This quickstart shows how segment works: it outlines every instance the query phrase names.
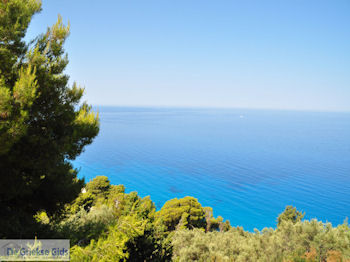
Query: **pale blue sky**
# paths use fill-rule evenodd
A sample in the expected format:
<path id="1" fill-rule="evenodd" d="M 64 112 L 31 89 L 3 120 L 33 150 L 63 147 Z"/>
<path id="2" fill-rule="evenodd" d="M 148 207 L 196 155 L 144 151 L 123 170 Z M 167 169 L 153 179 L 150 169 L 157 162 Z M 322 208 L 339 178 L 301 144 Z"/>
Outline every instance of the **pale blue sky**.
<path id="1" fill-rule="evenodd" d="M 269 1 L 255 0 L 228 1 L 220 0 L 164 0 L 160 1 L 148 0 L 101 1 L 71 0 L 43 0 L 43 11 L 33 19 L 28 32 L 29 38 L 45 31 L 47 26 L 56 22 L 58 12 L 65 20 L 71 22 L 71 35 L 65 45 L 70 61 L 67 71 L 71 78 L 86 87 L 86 99 L 89 103 L 99 105 L 221 107 L 264 108 L 333 111 L 350 111 L 350 0 L 284 0 Z"/>

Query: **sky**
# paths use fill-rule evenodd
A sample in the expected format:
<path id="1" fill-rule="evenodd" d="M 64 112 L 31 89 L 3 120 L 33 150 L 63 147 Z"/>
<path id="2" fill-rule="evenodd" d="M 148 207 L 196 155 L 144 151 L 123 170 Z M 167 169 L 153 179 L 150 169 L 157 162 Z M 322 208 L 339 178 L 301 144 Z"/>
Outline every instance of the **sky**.
<path id="1" fill-rule="evenodd" d="M 85 100 L 94 105 L 182 107 L 225 107 L 325 111 L 350 111 L 350 0 L 275 0 L 230 0 L 158 0 L 102 0 L 98 1 L 74 0 L 43 0 L 42 12 L 34 16 L 25 38 L 30 39 L 46 31 L 47 27 L 55 23 L 58 14 L 62 15 L 64 23 L 70 22 L 71 34 L 65 45 L 70 61 L 66 71 L 70 78 L 71 83 L 75 81 L 86 89 Z"/>

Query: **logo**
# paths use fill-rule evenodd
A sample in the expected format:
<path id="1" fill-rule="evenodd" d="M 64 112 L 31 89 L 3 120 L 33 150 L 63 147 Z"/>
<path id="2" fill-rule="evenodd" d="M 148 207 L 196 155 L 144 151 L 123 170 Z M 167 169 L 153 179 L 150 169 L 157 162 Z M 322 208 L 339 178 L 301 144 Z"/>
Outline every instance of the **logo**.
<path id="1" fill-rule="evenodd" d="M 66 239 L 55 239 L 57 240 L 49 239 L 23 239 L 19 240 L 11 239 L 9 240 L 0 240 L 0 261 L 20 261 L 24 260 L 27 261 L 69 261 L 69 257 L 70 241 Z"/>

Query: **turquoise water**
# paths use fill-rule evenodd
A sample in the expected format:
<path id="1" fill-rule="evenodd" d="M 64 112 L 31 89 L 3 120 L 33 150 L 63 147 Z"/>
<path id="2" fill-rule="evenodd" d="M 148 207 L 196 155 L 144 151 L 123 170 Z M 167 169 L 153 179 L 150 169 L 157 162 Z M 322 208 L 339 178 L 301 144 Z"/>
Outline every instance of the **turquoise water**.
<path id="1" fill-rule="evenodd" d="M 150 195 L 159 209 L 169 199 L 188 195 L 196 197 L 202 205 L 214 207 L 214 216 L 221 215 L 233 225 L 239 225 L 248 230 L 259 229 L 276 226 L 276 218 L 286 205 L 293 205 L 306 213 L 306 218 L 316 218 L 337 225 L 350 215 L 350 113 L 331 113 L 255 110 L 220 109 L 130 108 L 100 107 L 101 129 L 99 136 L 73 164 L 80 169 L 79 175 L 88 181 L 98 175 L 107 175 L 113 184 L 124 184 L 128 192 L 136 191 L 142 196 Z"/>

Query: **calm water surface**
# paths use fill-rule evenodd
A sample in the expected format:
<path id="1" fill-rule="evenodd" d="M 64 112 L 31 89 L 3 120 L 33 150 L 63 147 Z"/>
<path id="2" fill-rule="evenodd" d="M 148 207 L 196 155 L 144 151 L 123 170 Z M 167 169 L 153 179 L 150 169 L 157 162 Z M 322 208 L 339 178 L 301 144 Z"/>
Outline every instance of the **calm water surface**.
<path id="1" fill-rule="evenodd" d="M 99 136 L 73 164 L 80 169 L 79 175 L 88 181 L 98 175 L 107 175 L 113 184 L 124 184 L 128 192 L 136 191 L 143 197 L 149 195 L 159 208 L 168 200 L 175 197 L 180 198 L 188 195 L 196 197 L 202 205 L 214 207 L 214 216 L 221 215 L 233 225 L 239 225 L 248 230 L 259 229 L 276 226 L 276 218 L 286 205 L 293 205 L 306 213 L 306 218 L 315 218 L 337 225 L 350 215 L 350 113 L 331 113 L 230 109 L 169 109 L 100 107 L 101 127 Z"/>

